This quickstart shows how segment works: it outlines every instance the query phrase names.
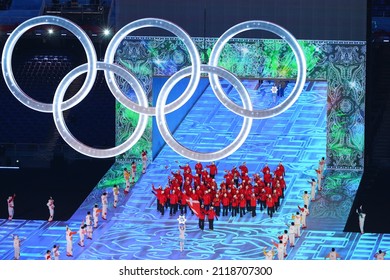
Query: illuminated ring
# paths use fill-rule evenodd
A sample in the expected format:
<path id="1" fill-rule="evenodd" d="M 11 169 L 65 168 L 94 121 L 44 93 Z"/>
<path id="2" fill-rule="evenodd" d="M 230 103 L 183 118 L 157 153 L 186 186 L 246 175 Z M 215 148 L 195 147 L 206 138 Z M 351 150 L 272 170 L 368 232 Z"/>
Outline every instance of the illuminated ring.
<path id="1" fill-rule="evenodd" d="M 176 83 L 184 77 L 190 74 L 191 67 L 182 69 L 170 77 L 161 90 L 156 103 L 156 122 L 159 130 L 164 140 L 174 151 L 183 156 L 192 160 L 199 161 L 212 161 L 224 158 L 235 152 L 245 141 L 250 131 L 253 121 L 251 117 L 244 116 L 244 121 L 241 129 L 235 140 L 228 146 L 216 152 L 204 153 L 199 153 L 184 147 L 174 139 L 168 128 L 165 116 L 165 103 L 169 94 Z M 252 109 L 252 105 L 249 94 L 239 79 L 228 71 L 222 68 L 206 65 L 201 65 L 201 73 L 212 73 L 223 78 L 232 84 L 240 95 L 241 99 L 242 99 L 244 108 L 250 110 Z"/>
<path id="2" fill-rule="evenodd" d="M 217 76 L 213 72 L 209 76 L 210 83 L 218 99 L 231 111 L 239 115 L 249 117 L 256 119 L 263 119 L 273 117 L 283 112 L 292 106 L 298 98 L 302 91 L 306 80 L 306 62 L 304 54 L 296 39 L 285 29 L 273 23 L 255 20 L 240 23 L 230 28 L 218 39 L 211 52 L 209 61 L 209 65 L 214 66 L 218 66 L 218 61 L 224 45 L 233 37 L 239 33 L 250 30 L 256 29 L 269 31 L 279 36 L 290 45 L 297 61 L 297 81 L 289 96 L 284 101 L 273 108 L 262 110 L 250 110 L 242 108 L 229 99 L 222 88 Z"/>
<path id="3" fill-rule="evenodd" d="M 105 149 L 97 149 L 86 145 L 77 140 L 71 133 L 66 126 L 61 105 L 67 89 L 74 79 L 75 79 L 82 74 L 88 71 L 88 64 L 84 64 L 74 69 L 66 75 L 59 85 L 55 93 L 53 101 L 53 116 L 55 124 L 60 134 L 64 140 L 66 142 L 75 150 L 85 155 L 96 158 L 107 158 L 116 156 L 129 150 L 141 137 L 147 125 L 148 119 L 147 115 L 140 114 L 137 126 L 130 137 L 120 145 L 113 148 Z M 112 64 L 108 64 L 101 62 L 97 62 L 97 70 L 111 71 L 125 79 L 133 88 L 138 100 L 142 106 L 148 107 L 148 101 L 145 93 L 141 85 L 135 77 L 127 71 L 119 66 Z M 120 91 L 113 91 L 112 93 L 121 103 L 126 97 Z"/>
<path id="4" fill-rule="evenodd" d="M 43 103 L 35 100 L 26 94 L 18 85 L 13 74 L 12 65 L 12 54 L 15 46 L 20 37 L 28 30 L 36 26 L 49 24 L 62 27 L 68 30 L 76 36 L 83 46 L 86 52 L 88 64 L 88 69 L 85 81 L 77 94 L 62 104 L 61 110 L 66 110 L 78 104 L 88 93 L 91 89 L 96 78 L 96 64 L 97 58 L 94 46 L 88 36 L 79 26 L 68 20 L 60 17 L 52 16 L 40 16 L 28 20 L 19 25 L 10 35 L 4 47 L 2 58 L 2 69 L 6 84 L 12 93 L 21 103 L 30 108 L 37 111 L 49 113 L 53 111 L 53 104 Z"/>
<path id="5" fill-rule="evenodd" d="M 109 64 L 113 64 L 116 51 L 119 45 L 128 34 L 136 30 L 147 27 L 155 27 L 167 30 L 174 34 L 184 43 L 188 50 L 191 59 L 192 65 L 191 77 L 187 87 L 180 97 L 166 106 L 166 113 L 170 113 L 184 105 L 197 88 L 200 78 L 200 57 L 196 46 L 189 35 L 182 29 L 176 25 L 168 21 L 154 18 L 146 18 L 132 22 L 121 28 L 111 40 L 106 50 L 104 62 Z M 144 107 L 128 99 L 127 105 L 134 111 L 141 114 L 146 114 L 152 116 L 156 115 L 156 107 Z M 111 91 L 115 91 L 119 90 L 115 77 L 113 73 L 105 71 L 105 74 L 108 86 Z"/>

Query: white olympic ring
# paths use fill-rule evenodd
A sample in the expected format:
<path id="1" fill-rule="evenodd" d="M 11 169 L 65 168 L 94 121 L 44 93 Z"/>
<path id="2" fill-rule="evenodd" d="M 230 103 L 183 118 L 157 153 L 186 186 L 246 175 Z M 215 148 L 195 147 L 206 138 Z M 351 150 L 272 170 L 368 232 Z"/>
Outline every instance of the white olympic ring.
<path id="1" fill-rule="evenodd" d="M 66 125 L 63 117 L 61 105 L 67 89 L 74 79 L 87 71 L 87 64 L 83 64 L 74 69 L 65 76 L 58 86 L 53 99 L 53 116 L 56 127 L 63 139 L 72 147 L 81 153 L 91 157 L 100 158 L 106 158 L 119 155 L 128 150 L 140 139 L 147 125 L 148 116 L 144 114 L 141 114 L 136 127 L 131 136 L 123 143 L 113 148 L 107 149 L 97 149 L 86 145 L 77 140 L 69 131 Z M 101 62 L 97 62 L 97 69 L 100 70 L 111 71 L 125 79 L 128 83 L 132 85 L 138 100 L 143 107 L 147 107 L 148 103 L 147 96 L 138 80 L 129 72 L 123 68 L 114 64 L 108 64 Z M 126 96 L 119 91 L 114 91 L 113 94 L 118 100 L 122 104 L 127 107 L 126 100 Z"/>
<path id="2" fill-rule="evenodd" d="M 183 30 L 176 25 L 168 21 L 154 18 L 144 18 L 146 19 L 141 19 L 128 24 L 118 31 L 111 40 L 106 50 L 104 62 L 111 64 L 114 62 L 114 56 L 119 45 L 128 34 L 141 28 L 148 27 L 155 27 L 164 29 L 169 31 L 176 35 L 180 39 L 181 39 L 187 48 L 192 61 L 192 71 L 190 80 L 188 85 L 184 92 L 178 99 L 167 105 L 167 114 L 179 108 L 187 102 L 189 98 L 188 96 L 192 96 L 196 89 L 200 79 L 200 58 L 199 53 L 194 43 L 189 35 Z M 156 107 L 151 107 L 145 108 L 131 101 L 132 105 L 132 110 L 136 112 L 151 115 L 151 116 L 156 115 Z M 119 89 L 115 81 L 116 81 L 112 72 L 105 71 L 106 79 L 108 82 L 108 86 L 110 90 L 114 91 Z"/>
<path id="3" fill-rule="evenodd" d="M 84 83 L 78 92 L 83 94 L 77 94 L 65 102 L 61 105 L 63 110 L 71 108 L 81 102 L 88 94 L 91 89 L 96 78 L 97 73 L 96 68 L 97 56 L 92 42 L 86 33 L 79 26 L 68 20 L 63 18 L 51 16 L 40 16 L 27 20 L 20 25 L 11 33 L 4 46 L 2 58 L 2 69 L 4 78 L 8 87 L 13 95 L 23 104 L 28 107 L 37 111 L 51 113 L 53 110 L 53 104 L 42 103 L 35 100 L 28 96 L 18 85 L 13 74 L 12 67 L 12 53 L 17 42 L 24 33 L 31 28 L 40 25 L 47 25 L 47 24 L 59 26 L 65 28 L 75 35 L 83 46 L 86 52 L 88 65 L 88 71 Z"/>
<path id="4" fill-rule="evenodd" d="M 165 117 L 165 103 L 168 97 L 168 95 L 179 80 L 190 74 L 191 67 L 187 67 L 177 72 L 169 78 L 160 91 L 168 94 L 160 94 L 157 99 L 156 106 L 156 123 L 163 138 L 168 145 L 176 152 L 185 157 L 198 161 L 210 161 L 222 159 L 234 153 L 245 141 L 250 131 L 252 124 L 252 118 L 246 117 L 244 115 L 244 122 L 240 131 L 235 140 L 229 145 L 220 151 L 207 153 L 199 153 L 188 149 L 179 144 L 173 137 L 169 131 Z M 252 103 L 249 95 L 243 84 L 238 79 L 238 78 L 223 68 L 206 65 L 201 65 L 201 72 L 213 73 L 225 79 L 233 85 L 238 92 L 243 102 L 244 108 L 249 110 L 252 109 Z"/>
<path id="5" fill-rule="evenodd" d="M 156 116 L 157 126 L 163 138 L 170 147 L 179 154 L 192 160 L 203 161 L 213 161 L 227 157 L 237 150 L 245 141 L 250 131 L 253 119 L 262 119 L 275 116 L 287 110 L 298 98 L 303 88 L 306 77 L 306 61 L 303 53 L 297 41 L 288 31 L 273 23 L 261 21 L 249 21 L 238 24 L 226 31 L 217 41 L 211 52 L 209 65 L 201 65 L 199 53 L 190 36 L 178 26 L 166 20 L 151 18 L 140 19 L 129 24 L 120 29 L 110 42 L 105 53 L 104 62 L 97 62 L 96 55 L 92 42 L 81 28 L 68 20 L 54 16 L 41 16 L 26 21 L 20 25 L 12 32 L 5 45 L 2 56 L 2 69 L 6 84 L 14 96 L 24 105 L 40 112 L 53 113 L 54 122 L 61 136 L 72 148 L 88 156 L 98 158 L 106 158 L 116 156 L 129 150 L 141 137 L 146 127 L 148 116 Z M 297 60 L 297 81 L 291 94 L 280 104 L 273 108 L 264 110 L 254 110 L 248 93 L 244 86 L 235 75 L 218 66 L 218 60 L 225 44 L 234 36 L 242 31 L 258 29 L 274 32 L 290 45 Z M 64 77 L 57 88 L 52 104 L 42 103 L 31 98 L 19 87 L 13 75 L 11 62 L 12 54 L 17 41 L 28 29 L 43 24 L 57 25 L 67 29 L 75 35 L 84 47 L 87 55 L 87 63 L 75 68 Z M 184 147 L 175 140 L 170 132 L 166 121 L 165 114 L 175 111 L 186 103 L 191 97 L 195 91 L 199 82 L 201 73 L 209 73 L 210 84 L 216 96 L 227 109 L 245 118 L 242 127 L 236 138 L 231 144 L 217 152 L 203 153 L 197 152 Z M 120 43 L 129 33 L 144 27 L 155 27 L 164 29 L 173 33 L 184 43 L 188 50 L 191 59 L 192 65 L 181 70 L 171 76 L 162 88 L 156 103 L 156 107 L 149 107 L 145 91 L 135 76 L 127 70 L 114 64 L 115 53 Z M 98 70 L 103 70 L 110 90 L 116 99 L 127 108 L 140 114 L 138 123 L 132 135 L 123 143 L 113 148 L 107 149 L 95 149 L 80 142 L 70 133 L 65 123 L 62 112 L 73 107 L 83 100 L 92 88 Z M 169 104 L 166 103 L 169 93 L 179 80 L 191 74 L 191 78 L 188 85 L 179 98 Z M 243 107 L 239 106 L 230 100 L 222 88 L 218 77 L 222 77 L 233 85 L 242 99 Z M 63 101 L 66 90 L 75 78 L 87 71 L 87 76 L 81 89 L 69 100 Z M 117 84 L 114 73 L 125 79 L 134 90 L 139 104 L 132 101 L 124 95 Z"/>
<path id="6" fill-rule="evenodd" d="M 289 95 L 283 102 L 272 108 L 263 110 L 253 110 L 243 109 L 228 98 L 219 81 L 217 75 L 211 73 L 209 76 L 210 83 L 218 99 L 230 110 L 238 115 L 250 117 L 256 119 L 263 119 L 275 116 L 283 112 L 293 105 L 301 93 L 306 81 L 306 62 L 304 54 L 297 41 L 287 30 L 275 24 L 268 22 L 255 20 L 240 23 L 230 28 L 218 39 L 211 52 L 209 61 L 209 65 L 214 66 L 218 66 L 218 61 L 224 45 L 233 37 L 241 32 L 256 29 L 269 31 L 278 35 L 289 44 L 297 60 L 297 82 Z"/>

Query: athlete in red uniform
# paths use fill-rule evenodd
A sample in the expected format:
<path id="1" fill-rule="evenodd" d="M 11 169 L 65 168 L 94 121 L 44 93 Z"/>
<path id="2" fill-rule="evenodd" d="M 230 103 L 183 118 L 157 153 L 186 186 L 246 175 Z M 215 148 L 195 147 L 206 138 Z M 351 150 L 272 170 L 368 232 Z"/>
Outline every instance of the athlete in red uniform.
<path id="1" fill-rule="evenodd" d="M 216 214 L 216 212 L 215 212 L 213 207 L 211 206 L 209 210 L 207 212 L 208 220 L 209 224 L 209 228 L 210 230 L 214 230 L 214 219 L 218 220 L 218 216 Z"/>
<path id="2" fill-rule="evenodd" d="M 216 175 L 218 172 L 217 165 L 216 167 L 215 162 L 210 163 L 212 164 L 206 166 L 208 169 L 209 167 L 209 173 L 210 177 L 214 179 Z"/>

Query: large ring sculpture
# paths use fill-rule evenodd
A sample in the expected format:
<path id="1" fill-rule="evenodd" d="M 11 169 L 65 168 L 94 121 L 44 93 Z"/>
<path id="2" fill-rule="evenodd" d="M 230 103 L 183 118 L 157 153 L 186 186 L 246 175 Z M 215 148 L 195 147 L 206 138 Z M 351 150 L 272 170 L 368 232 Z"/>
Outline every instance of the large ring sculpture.
<path id="1" fill-rule="evenodd" d="M 167 113 L 171 112 L 179 108 L 186 103 L 195 91 L 200 79 L 200 57 L 197 48 L 189 35 L 183 30 L 176 25 L 168 21 L 154 18 L 144 18 L 130 23 L 119 30 L 111 40 L 107 48 L 104 61 L 107 63 L 112 64 L 114 61 L 115 54 L 119 44 L 129 33 L 141 28 L 150 27 L 155 27 L 164 29 L 171 32 L 181 39 L 187 48 L 191 59 L 192 66 L 191 77 L 188 86 L 182 95 L 176 100 L 170 104 L 167 105 Z M 156 108 L 152 107 L 144 108 L 133 103 L 132 110 L 136 112 L 151 115 L 156 115 Z M 117 90 L 119 89 L 116 83 L 113 73 L 105 71 L 106 79 L 108 81 L 108 85 L 111 91 Z"/>
<path id="2" fill-rule="evenodd" d="M 238 24 L 227 30 L 217 41 L 211 52 L 209 65 L 201 65 L 198 51 L 190 36 L 178 26 L 168 21 L 162 19 L 150 18 L 141 19 L 128 24 L 118 31 L 109 43 L 105 55 L 104 62 L 97 62 L 96 53 L 91 41 L 82 29 L 70 21 L 56 16 L 40 16 L 24 22 L 13 31 L 5 44 L 2 56 L 2 70 L 5 81 L 12 94 L 24 105 L 40 112 L 53 113 L 54 122 L 61 136 L 72 148 L 83 154 L 97 158 L 106 158 L 116 156 L 129 150 L 141 137 L 146 127 L 148 116 L 156 116 L 158 128 L 163 138 L 172 149 L 181 155 L 192 160 L 201 161 L 208 161 L 219 160 L 232 154 L 244 143 L 250 131 L 253 119 L 261 119 L 273 117 L 287 110 L 298 98 L 303 88 L 306 77 L 306 63 L 304 55 L 297 41 L 288 31 L 273 23 L 262 21 L 249 21 Z M 275 33 L 287 42 L 292 49 L 297 61 L 297 81 L 290 95 L 280 104 L 271 109 L 261 110 L 254 110 L 248 92 L 238 78 L 228 71 L 218 66 L 218 61 L 224 46 L 230 39 L 241 32 L 253 29 L 265 30 Z M 72 32 L 79 40 L 85 49 L 87 57 L 87 63 L 76 68 L 66 75 L 57 88 L 52 104 L 42 103 L 31 98 L 18 86 L 12 71 L 12 53 L 17 42 L 28 29 L 42 24 L 58 25 Z M 234 141 L 229 145 L 219 151 L 207 153 L 201 153 L 184 147 L 176 141 L 170 132 L 166 121 L 165 114 L 175 111 L 186 103 L 191 97 L 195 91 L 199 82 L 201 73 L 209 73 L 210 83 L 215 94 L 222 104 L 231 111 L 244 117 L 242 128 Z M 156 107 L 149 107 L 146 94 L 136 77 L 126 69 L 114 64 L 115 54 L 120 42 L 131 32 L 146 27 L 155 27 L 164 29 L 176 35 L 187 47 L 191 60 L 192 66 L 184 68 L 171 76 L 162 88 L 156 103 Z M 123 143 L 113 148 L 107 149 L 96 149 L 86 145 L 77 140 L 68 129 L 65 123 L 62 112 L 76 105 L 84 99 L 91 89 L 96 78 L 97 70 L 103 70 L 110 90 L 116 99 L 127 108 L 140 114 L 138 123 L 132 135 Z M 243 107 L 239 106 L 230 100 L 222 88 L 218 77 L 222 77 L 233 85 L 242 99 Z M 185 76 L 190 76 L 189 84 L 179 98 L 169 104 L 166 103 L 169 93 L 177 82 Z M 74 79 L 87 71 L 87 76 L 81 89 L 69 100 L 64 101 L 65 92 Z M 116 82 L 115 74 L 125 79 L 134 90 L 139 104 L 132 101 L 123 94 Z"/>
<path id="3" fill-rule="evenodd" d="M 19 87 L 14 77 L 12 69 L 12 53 L 17 42 L 24 33 L 31 28 L 41 25 L 54 25 L 62 27 L 68 30 L 76 36 L 86 51 L 88 66 L 87 76 L 83 85 L 75 96 L 61 104 L 63 111 L 76 105 L 86 97 L 91 89 L 96 78 L 97 73 L 96 69 L 97 57 L 93 44 L 87 34 L 79 26 L 68 20 L 63 18 L 51 16 L 40 16 L 27 20 L 20 25 L 11 33 L 4 46 L 2 58 L 2 70 L 5 81 L 12 94 L 23 104 L 28 107 L 37 111 L 51 113 L 53 110 L 53 104 L 42 103 L 31 98 Z"/>
<path id="4" fill-rule="evenodd" d="M 250 117 L 257 119 L 263 119 L 275 116 L 283 112 L 293 105 L 301 93 L 306 81 L 306 60 L 303 52 L 295 38 L 285 29 L 273 23 L 262 21 L 250 21 L 246 22 L 243 22 L 234 26 L 228 30 L 218 39 L 211 52 L 209 61 L 209 65 L 216 66 L 218 65 L 219 58 L 224 45 L 234 36 L 244 31 L 256 29 L 269 31 L 278 35 L 289 44 L 294 54 L 297 61 L 297 81 L 289 96 L 281 103 L 273 108 L 262 110 L 252 110 L 244 109 L 237 105 L 228 98 L 222 88 L 217 76 L 213 73 L 209 74 L 209 79 L 215 94 L 221 102 L 229 109 L 238 115 Z"/>
<path id="5" fill-rule="evenodd" d="M 188 149 L 176 142 L 169 131 L 165 117 L 165 103 L 168 97 L 168 95 L 177 82 L 184 77 L 190 74 L 191 67 L 187 67 L 179 71 L 170 77 L 161 90 L 161 92 L 167 94 L 159 94 L 156 104 L 157 111 L 156 112 L 156 123 L 163 138 L 168 145 L 176 152 L 185 157 L 198 161 L 210 161 L 222 159 L 236 151 L 245 141 L 250 131 L 252 124 L 252 118 L 244 117 L 244 122 L 238 135 L 232 143 L 220 151 L 207 153 L 199 153 Z M 238 79 L 238 78 L 223 68 L 206 65 L 202 65 L 201 68 L 202 72 L 215 74 L 223 78 L 232 84 L 238 92 L 243 102 L 244 108 L 248 110 L 252 110 L 252 104 L 248 93 L 242 83 Z"/>
<path id="6" fill-rule="evenodd" d="M 115 156 L 125 152 L 138 142 L 142 135 L 147 125 L 148 116 L 144 114 L 141 114 L 136 127 L 131 136 L 123 143 L 113 148 L 107 149 L 98 149 L 87 146 L 76 139 L 69 131 L 66 125 L 63 117 L 61 105 L 67 89 L 74 79 L 87 71 L 87 64 L 84 64 L 74 69 L 65 76 L 57 88 L 53 101 L 53 115 L 55 124 L 62 138 L 74 149 L 81 153 L 91 157 L 100 158 L 105 158 Z M 123 68 L 114 64 L 108 64 L 101 62 L 97 62 L 97 69 L 99 70 L 110 71 L 124 78 L 133 88 L 140 104 L 146 108 L 148 105 L 148 101 L 145 93 L 141 85 L 134 76 Z M 125 106 L 130 109 L 127 103 L 128 99 L 123 95 L 121 91 L 111 91 L 116 99 Z"/>

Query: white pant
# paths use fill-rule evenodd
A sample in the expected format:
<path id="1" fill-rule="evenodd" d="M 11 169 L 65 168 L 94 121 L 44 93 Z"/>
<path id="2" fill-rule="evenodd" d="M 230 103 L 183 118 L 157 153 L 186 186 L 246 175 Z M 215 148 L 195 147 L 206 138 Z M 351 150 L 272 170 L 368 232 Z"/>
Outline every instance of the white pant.
<path id="1" fill-rule="evenodd" d="M 301 230 L 301 225 L 299 224 L 295 224 L 296 233 L 299 238 L 301 235 L 300 228 Z"/>
<path id="2" fill-rule="evenodd" d="M 284 248 L 280 245 L 279 244 L 280 248 L 278 246 L 278 259 L 280 260 L 284 260 Z"/>
<path id="3" fill-rule="evenodd" d="M 104 204 L 103 203 L 102 210 L 102 217 L 105 218 L 107 217 L 108 205 Z"/>
<path id="4" fill-rule="evenodd" d="M 306 215 L 302 215 L 302 226 L 305 227 L 306 227 Z"/>
<path id="5" fill-rule="evenodd" d="M 20 257 L 20 247 L 15 247 L 14 250 L 14 257 L 17 261 Z"/>
<path id="6" fill-rule="evenodd" d="M 366 214 L 362 213 L 359 215 L 359 226 L 361 233 L 364 233 L 364 226 L 365 218 Z"/>
<path id="7" fill-rule="evenodd" d="M 49 216 L 49 221 L 53 220 L 54 216 L 54 208 L 49 208 L 49 212 L 50 218 Z"/>
<path id="8" fill-rule="evenodd" d="M 12 207 L 8 207 L 9 218 L 12 219 L 14 214 L 14 208 Z"/>
<path id="9" fill-rule="evenodd" d="M 98 224 L 98 216 L 94 216 L 94 227 L 96 228 Z"/>
<path id="10" fill-rule="evenodd" d="M 289 237 L 290 246 L 294 246 L 295 244 L 295 233 L 291 233 L 290 232 Z"/>
<path id="11" fill-rule="evenodd" d="M 67 247 L 66 251 L 67 249 L 67 254 L 71 254 L 72 256 L 73 252 L 73 245 L 72 240 L 67 240 L 67 245 L 66 249 Z"/>

